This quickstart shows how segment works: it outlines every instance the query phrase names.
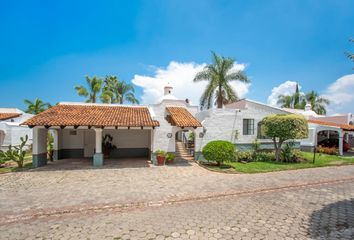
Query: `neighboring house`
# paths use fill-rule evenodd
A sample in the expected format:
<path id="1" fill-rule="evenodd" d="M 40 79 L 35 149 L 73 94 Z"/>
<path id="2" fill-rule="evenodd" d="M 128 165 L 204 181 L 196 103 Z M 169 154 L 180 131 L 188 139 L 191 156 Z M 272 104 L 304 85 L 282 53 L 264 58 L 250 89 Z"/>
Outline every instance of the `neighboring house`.
<path id="1" fill-rule="evenodd" d="M 0 150 L 7 150 L 10 145 L 18 145 L 21 143 L 20 138 L 25 136 L 27 134 L 29 138 L 27 142 L 27 147 L 32 143 L 32 130 L 24 126 L 19 126 L 22 122 L 34 116 L 35 115 L 25 113 L 19 109 L 13 108 L 0 108 Z"/>
<path id="2" fill-rule="evenodd" d="M 353 148 L 354 144 L 354 134 L 353 117 L 352 113 L 339 115 L 329 116 L 319 115 L 311 110 L 311 105 L 307 104 L 304 110 L 283 108 L 287 112 L 292 113 L 303 114 L 308 121 L 309 127 L 309 133 L 308 138 L 301 141 L 301 149 L 305 151 L 313 151 L 315 147 L 319 145 L 330 146 L 336 146 L 338 149 L 339 155 L 343 155 L 343 150 L 347 149 L 343 147 L 344 143 L 349 143 Z"/>
<path id="3" fill-rule="evenodd" d="M 253 142 L 258 138 L 261 149 L 274 149 L 274 142 L 270 139 L 266 139 L 261 133 L 261 127 L 260 123 L 264 117 L 273 114 L 288 114 L 288 112 L 276 107 L 274 107 L 261 103 L 247 99 L 242 99 L 238 101 L 227 105 L 223 109 L 213 108 L 196 113 L 196 118 L 200 120 L 205 130 L 201 145 L 201 147 L 205 146 L 208 142 L 215 140 L 226 140 L 234 143 L 237 149 L 241 151 L 251 150 Z M 300 147 L 300 141 L 295 141 L 295 147 Z"/>

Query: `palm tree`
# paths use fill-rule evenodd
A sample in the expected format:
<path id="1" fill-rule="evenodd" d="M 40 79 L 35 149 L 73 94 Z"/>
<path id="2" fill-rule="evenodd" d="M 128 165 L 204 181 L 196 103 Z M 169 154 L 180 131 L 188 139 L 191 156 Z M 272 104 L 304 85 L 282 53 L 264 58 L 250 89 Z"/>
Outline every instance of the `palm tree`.
<path id="1" fill-rule="evenodd" d="M 312 91 L 306 94 L 306 98 L 307 102 L 311 104 L 311 106 L 312 110 L 316 112 L 317 114 L 324 115 L 326 114 L 326 107 L 330 102 L 329 100 L 325 98 L 318 95 L 318 93 L 312 90 Z"/>
<path id="2" fill-rule="evenodd" d="M 129 83 L 123 82 L 125 81 L 119 81 L 117 85 L 115 91 L 116 91 L 116 95 L 117 101 L 118 102 L 121 104 L 123 104 L 125 100 L 133 104 L 139 104 L 139 100 L 135 97 L 135 90 L 133 85 Z"/>
<path id="3" fill-rule="evenodd" d="M 81 96 L 87 97 L 86 103 L 87 102 L 96 103 L 97 94 L 100 92 L 103 84 L 103 80 L 100 78 L 95 76 L 92 78 L 91 78 L 88 76 L 86 76 L 87 86 L 88 84 L 88 91 L 84 86 L 80 85 L 76 86 L 75 89 L 80 97 Z"/>
<path id="4" fill-rule="evenodd" d="M 25 111 L 26 113 L 35 114 L 35 115 L 40 113 L 51 107 L 52 106 L 48 103 L 45 103 L 41 100 L 38 98 L 36 98 L 33 102 L 27 99 L 24 100 L 24 103 L 27 105 L 27 109 Z"/>
<path id="5" fill-rule="evenodd" d="M 205 66 L 203 70 L 195 75 L 194 82 L 204 81 L 208 81 L 208 85 L 202 95 L 200 101 L 201 108 L 212 108 L 213 99 L 216 99 L 216 104 L 218 108 L 222 108 L 225 102 L 232 102 L 238 100 L 237 94 L 230 84 L 231 81 L 241 81 L 247 83 L 251 81 L 247 77 L 243 71 L 235 71 L 232 69 L 234 66 L 235 60 L 231 58 L 222 57 L 212 52 L 212 64 Z"/>
<path id="6" fill-rule="evenodd" d="M 116 103 L 117 101 L 117 94 L 115 90 L 116 88 L 117 90 L 118 82 L 119 82 L 117 77 L 113 75 L 108 75 L 110 76 L 106 76 L 104 82 L 104 86 L 102 89 L 102 93 L 100 97 L 102 102 L 105 103 Z"/>
<path id="7" fill-rule="evenodd" d="M 280 95 L 279 94 L 277 103 L 283 108 L 293 108 L 293 96 L 289 95 Z"/>

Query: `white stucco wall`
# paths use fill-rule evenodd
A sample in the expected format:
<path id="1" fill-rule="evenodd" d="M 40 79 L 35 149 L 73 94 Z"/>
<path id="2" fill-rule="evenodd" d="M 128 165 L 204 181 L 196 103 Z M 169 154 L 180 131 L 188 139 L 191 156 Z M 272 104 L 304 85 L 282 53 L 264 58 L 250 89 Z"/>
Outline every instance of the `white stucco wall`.
<path id="1" fill-rule="evenodd" d="M 236 144 L 249 144 L 253 142 L 257 137 L 258 129 L 258 123 L 265 117 L 272 114 L 276 114 L 285 113 L 285 112 L 279 109 L 260 104 L 255 103 L 247 101 L 243 109 L 228 108 L 220 109 L 211 109 L 197 113 L 196 116 L 202 123 L 206 130 L 204 138 L 201 141 L 201 148 L 205 146 L 208 142 L 216 140 L 225 140 L 230 141 Z M 254 134 L 250 135 L 243 135 L 243 119 L 254 119 Z M 259 141 L 265 143 L 272 141 L 268 139 L 259 139 Z M 236 140 L 234 136 L 236 129 L 238 132 L 238 137 Z"/>
<path id="2" fill-rule="evenodd" d="M 165 117 L 167 113 L 166 107 L 171 106 L 176 106 L 183 107 L 187 108 L 190 113 L 194 116 L 198 111 L 198 106 L 191 106 L 184 101 L 180 100 L 164 100 L 159 104 L 155 104 L 150 106 L 154 114 L 154 119 L 160 121 L 160 127 L 157 127 L 153 132 L 153 138 L 152 151 L 154 152 L 160 149 L 169 152 L 175 152 L 175 135 L 177 132 L 183 130 L 179 127 L 173 126 L 166 121 Z M 198 151 L 200 150 L 200 144 L 199 133 L 202 132 L 202 128 L 192 129 L 194 128 L 184 128 L 190 130 L 196 133 L 196 137 L 195 150 Z M 171 132 L 172 137 L 168 139 L 167 135 Z"/>
<path id="3" fill-rule="evenodd" d="M 118 148 L 150 148 L 150 134 L 151 130 L 149 129 L 142 129 L 144 130 L 138 129 L 120 129 L 116 130 L 112 129 L 106 129 L 104 130 L 103 131 L 103 136 L 107 135 L 105 134 L 110 134 L 113 138 L 112 143 Z"/>

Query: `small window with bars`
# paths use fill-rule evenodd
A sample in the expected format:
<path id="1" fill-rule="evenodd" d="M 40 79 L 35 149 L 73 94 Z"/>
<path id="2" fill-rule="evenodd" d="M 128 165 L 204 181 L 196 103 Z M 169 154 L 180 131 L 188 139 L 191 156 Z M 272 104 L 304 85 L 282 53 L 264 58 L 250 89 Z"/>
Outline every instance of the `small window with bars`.
<path id="1" fill-rule="evenodd" d="M 243 135 L 254 135 L 254 119 L 243 119 Z"/>

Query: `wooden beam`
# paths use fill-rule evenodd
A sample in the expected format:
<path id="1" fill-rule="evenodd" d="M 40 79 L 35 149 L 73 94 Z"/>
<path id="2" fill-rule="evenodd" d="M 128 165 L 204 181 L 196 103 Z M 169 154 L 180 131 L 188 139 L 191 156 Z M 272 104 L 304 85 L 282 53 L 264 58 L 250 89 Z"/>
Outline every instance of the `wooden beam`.
<path id="1" fill-rule="evenodd" d="M 130 126 L 128 126 L 128 131 L 130 128 Z"/>
<path id="2" fill-rule="evenodd" d="M 93 127 L 89 125 L 88 128 L 89 129 L 91 129 Z"/>
<path id="3" fill-rule="evenodd" d="M 34 129 L 35 125 L 28 125 L 28 127 L 32 129 L 33 127 Z"/>
<path id="4" fill-rule="evenodd" d="M 102 129 L 106 128 L 102 125 L 101 128 Z"/>
<path id="5" fill-rule="evenodd" d="M 143 126 L 141 126 L 141 129 L 143 129 Z"/>
<path id="6" fill-rule="evenodd" d="M 115 126 L 116 131 L 118 128 L 118 126 Z"/>
<path id="7" fill-rule="evenodd" d="M 77 129 L 79 126 L 80 125 L 74 125 L 74 129 Z"/>
<path id="8" fill-rule="evenodd" d="M 63 129 L 67 126 L 64 125 L 60 125 L 60 128 Z"/>
<path id="9" fill-rule="evenodd" d="M 45 128 L 48 129 L 52 126 L 49 125 L 44 125 Z"/>

